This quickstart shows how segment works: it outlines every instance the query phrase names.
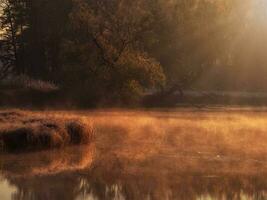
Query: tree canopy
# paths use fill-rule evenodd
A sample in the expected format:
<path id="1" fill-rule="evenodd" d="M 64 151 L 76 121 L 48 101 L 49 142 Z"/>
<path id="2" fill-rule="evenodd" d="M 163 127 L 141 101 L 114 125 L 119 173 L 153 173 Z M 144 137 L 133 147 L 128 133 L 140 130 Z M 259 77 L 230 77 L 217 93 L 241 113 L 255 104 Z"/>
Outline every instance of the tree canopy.
<path id="1" fill-rule="evenodd" d="M 248 47 L 243 47 L 243 52 L 236 48 L 235 43 L 241 40 L 242 33 L 248 36 L 252 25 L 253 17 L 249 17 L 248 10 L 252 7 L 253 1 L 227 0 L 223 1 L 207 0 L 137 0 L 133 1 L 125 0 L 1 0 L 1 13 L 0 22 L 1 28 L 0 59 L 2 63 L 0 67 L 0 79 L 4 78 L 12 74 L 25 74 L 32 77 L 53 82 L 76 93 L 78 99 L 82 94 L 84 103 L 89 102 L 100 102 L 104 103 L 113 102 L 129 103 L 136 102 L 144 93 L 154 91 L 181 91 L 193 87 L 197 81 L 218 68 L 226 73 L 234 66 L 240 65 L 244 66 L 248 65 L 244 58 L 248 51 Z M 243 19 L 239 14 L 244 14 L 249 18 Z M 265 64 L 264 59 L 259 65 Z"/>

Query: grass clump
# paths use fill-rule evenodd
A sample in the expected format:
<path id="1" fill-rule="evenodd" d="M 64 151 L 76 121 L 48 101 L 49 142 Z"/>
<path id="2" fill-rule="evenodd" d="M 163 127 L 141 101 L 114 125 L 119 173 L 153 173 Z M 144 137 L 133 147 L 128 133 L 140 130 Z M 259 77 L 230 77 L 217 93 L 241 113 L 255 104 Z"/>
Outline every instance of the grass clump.
<path id="1" fill-rule="evenodd" d="M 76 122 L 70 122 L 66 124 L 66 127 L 68 135 L 70 138 L 70 142 L 73 144 L 84 144 L 88 142 L 86 141 L 91 141 L 93 135 L 91 129 L 87 129 L 84 124 Z"/>
<path id="2" fill-rule="evenodd" d="M 65 146 L 82 144 L 86 144 L 91 142 L 93 138 L 93 134 L 94 130 L 90 124 L 78 121 L 63 118 L 54 118 L 33 116 L 28 114 L 26 115 L 15 113 L 15 112 L 11 115 L 6 112 L 0 113 L 0 117 L 4 123 L 0 129 L 0 147 L 2 151 L 20 151 L 37 150 L 53 148 L 60 148 Z"/>

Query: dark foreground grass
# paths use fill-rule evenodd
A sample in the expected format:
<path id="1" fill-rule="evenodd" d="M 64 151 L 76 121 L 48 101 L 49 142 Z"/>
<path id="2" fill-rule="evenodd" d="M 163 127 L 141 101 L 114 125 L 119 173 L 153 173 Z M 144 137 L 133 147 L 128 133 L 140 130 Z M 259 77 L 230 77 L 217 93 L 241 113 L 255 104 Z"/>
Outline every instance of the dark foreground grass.
<path id="1" fill-rule="evenodd" d="M 15 151 L 25 151 L 46 149 L 53 148 L 59 148 L 71 145 L 86 144 L 91 142 L 93 138 L 94 132 L 93 127 L 89 124 L 76 119 L 72 119 L 61 117 L 62 118 L 42 115 L 35 115 L 27 112 L 15 111 L 10 111 L 6 112 L 0 112 L 0 147 L 1 151 L 6 151 L 10 152 Z"/>

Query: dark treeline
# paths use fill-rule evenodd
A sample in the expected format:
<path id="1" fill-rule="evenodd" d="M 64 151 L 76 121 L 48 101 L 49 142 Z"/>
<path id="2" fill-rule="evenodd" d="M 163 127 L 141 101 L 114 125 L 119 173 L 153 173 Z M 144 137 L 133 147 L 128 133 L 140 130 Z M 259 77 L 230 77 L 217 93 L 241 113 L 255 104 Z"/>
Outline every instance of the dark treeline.
<path id="1" fill-rule="evenodd" d="M 247 11 L 244 1 L 236 0 L 217 1 L 209 0 L 138 0 L 132 1 L 126 0 L 1 0 L 1 55 L 0 78 L 23 74 L 38 79 L 53 82 L 85 103 L 97 104 L 114 103 L 136 103 L 145 92 L 157 91 L 164 95 L 178 91 L 183 96 L 183 90 L 191 88 L 198 79 L 215 68 L 228 69 L 235 65 L 242 65 L 243 57 L 247 52 L 238 55 L 233 44 L 236 39 L 247 25 L 239 14 Z"/>

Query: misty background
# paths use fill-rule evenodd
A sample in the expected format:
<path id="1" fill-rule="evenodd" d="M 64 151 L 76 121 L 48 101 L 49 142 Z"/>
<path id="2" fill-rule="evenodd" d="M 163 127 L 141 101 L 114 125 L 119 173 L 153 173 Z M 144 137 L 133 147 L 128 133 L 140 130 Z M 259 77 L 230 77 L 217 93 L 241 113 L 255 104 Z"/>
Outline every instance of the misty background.
<path id="1" fill-rule="evenodd" d="M 267 3 L 263 0 L 138 0 L 134 1 L 122 0 L 1 0 L 1 12 L 0 23 L 1 27 L 0 56 L 1 63 L 0 70 L 1 87 L 3 91 L 11 85 L 21 88 L 25 83 L 35 89 L 60 90 L 68 99 L 72 99 L 79 104 L 90 106 L 116 104 L 135 104 L 147 94 L 158 94 L 152 98 L 170 98 L 171 94 L 178 94 L 182 98 L 185 91 L 220 91 L 267 92 L 267 58 L 265 54 L 267 42 Z"/>

